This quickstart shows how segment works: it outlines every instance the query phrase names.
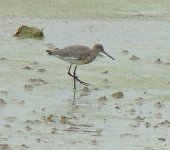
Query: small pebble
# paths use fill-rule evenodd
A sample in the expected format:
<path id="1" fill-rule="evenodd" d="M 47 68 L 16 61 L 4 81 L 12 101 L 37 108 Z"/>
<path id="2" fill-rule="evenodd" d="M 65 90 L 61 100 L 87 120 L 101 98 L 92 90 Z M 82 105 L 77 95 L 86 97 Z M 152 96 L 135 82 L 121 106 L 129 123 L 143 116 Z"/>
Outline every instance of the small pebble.
<path id="1" fill-rule="evenodd" d="M 34 79 L 32 78 L 28 81 L 36 85 L 45 84 L 46 84 L 48 83 L 44 81 L 44 80 L 40 78 Z"/>
<path id="2" fill-rule="evenodd" d="M 154 104 L 154 107 L 157 108 L 162 108 L 164 105 L 160 102 L 158 102 Z"/>
<path id="3" fill-rule="evenodd" d="M 15 117 L 8 117 L 4 119 L 8 122 L 14 122 L 18 119 Z"/>
<path id="4" fill-rule="evenodd" d="M 0 105 L 2 106 L 8 104 L 4 101 L 6 100 L 0 99 Z"/>
<path id="5" fill-rule="evenodd" d="M 11 149 L 9 145 L 7 144 L 0 144 L 0 150 L 10 150 Z"/>
<path id="6" fill-rule="evenodd" d="M 151 124 L 150 122 L 145 122 L 145 127 L 148 128 L 152 125 Z"/>
<path id="7" fill-rule="evenodd" d="M 101 73 L 106 74 L 109 73 L 107 72 L 109 71 L 105 71 Z"/>
<path id="8" fill-rule="evenodd" d="M 166 120 L 160 123 L 157 124 L 163 127 L 170 127 L 170 121 Z"/>
<path id="9" fill-rule="evenodd" d="M 37 72 L 39 73 L 43 73 L 47 71 L 44 69 L 38 69 Z"/>
<path id="10" fill-rule="evenodd" d="M 92 145 L 96 145 L 97 144 L 97 140 L 91 140 L 92 144 Z"/>
<path id="11" fill-rule="evenodd" d="M 7 124 L 5 124 L 6 129 L 7 128 L 11 128 L 11 125 Z"/>
<path id="12" fill-rule="evenodd" d="M 120 106 L 115 106 L 115 109 L 120 109 Z"/>
<path id="13" fill-rule="evenodd" d="M 8 92 L 6 91 L 1 91 L 1 95 L 2 94 L 6 96 L 8 95 Z"/>
<path id="14" fill-rule="evenodd" d="M 138 56 L 132 55 L 130 59 L 131 60 L 135 61 L 140 59 Z"/>
<path id="15" fill-rule="evenodd" d="M 99 91 L 99 88 L 95 88 L 92 90 Z"/>
<path id="16" fill-rule="evenodd" d="M 27 145 L 23 144 L 20 146 L 23 148 L 29 148 Z"/>
<path id="17" fill-rule="evenodd" d="M 140 122 L 142 122 L 146 119 L 139 116 L 137 116 L 134 120 Z"/>
<path id="18" fill-rule="evenodd" d="M 119 99 L 124 97 L 124 96 L 123 92 L 115 92 L 117 93 L 113 93 L 112 96 L 114 98 Z"/>
<path id="19" fill-rule="evenodd" d="M 104 96 L 99 98 L 98 97 L 98 101 L 99 105 L 106 105 L 107 100 L 109 100 Z"/>
<path id="20" fill-rule="evenodd" d="M 21 69 L 31 70 L 31 67 L 27 66 L 26 66 Z"/>
<path id="21" fill-rule="evenodd" d="M 85 87 L 81 90 L 86 93 L 90 92 L 89 88 L 87 87 Z"/>
<path id="22" fill-rule="evenodd" d="M 154 63 L 159 64 L 163 64 L 162 60 L 161 59 L 157 59 Z"/>
<path id="23" fill-rule="evenodd" d="M 29 85 L 26 85 L 24 86 L 25 90 L 30 91 L 33 89 L 33 86 L 28 84 Z"/>
<path id="24" fill-rule="evenodd" d="M 62 115 L 60 118 L 60 122 L 63 124 L 66 124 L 67 120 L 67 117 L 66 117 Z"/>
<path id="25" fill-rule="evenodd" d="M 52 128 L 51 134 L 55 134 L 56 133 L 58 129 L 54 128 Z"/>
<path id="26" fill-rule="evenodd" d="M 136 104 L 141 105 L 143 104 L 144 100 L 142 97 L 137 97 L 139 98 L 135 99 Z"/>
<path id="27" fill-rule="evenodd" d="M 158 138 L 159 141 L 165 142 L 167 140 L 164 138 Z"/>
<path id="28" fill-rule="evenodd" d="M 42 141 L 40 140 L 42 139 L 38 138 L 36 139 L 37 143 L 40 143 Z"/>
<path id="29" fill-rule="evenodd" d="M 136 114 L 136 110 L 134 109 L 132 109 L 129 111 L 130 115 L 135 115 Z"/>
<path id="30" fill-rule="evenodd" d="M 170 62 L 166 62 L 166 63 L 163 64 L 165 65 L 170 65 Z"/>
<path id="31" fill-rule="evenodd" d="M 35 61 L 34 61 L 30 64 L 33 65 L 37 65 L 39 63 Z"/>
<path id="32" fill-rule="evenodd" d="M 159 119 L 161 119 L 163 115 L 161 114 L 163 113 L 156 113 L 154 116 Z"/>
<path id="33" fill-rule="evenodd" d="M 46 122 L 53 122 L 53 115 L 51 113 L 50 115 L 46 117 Z"/>
<path id="34" fill-rule="evenodd" d="M 139 127 L 139 124 L 130 124 L 129 126 L 133 128 L 135 128 Z"/>
<path id="35" fill-rule="evenodd" d="M 0 58 L 0 60 L 6 60 L 6 58 Z"/>
<path id="36" fill-rule="evenodd" d="M 125 55 L 129 54 L 129 51 L 127 50 L 122 50 L 121 53 L 123 54 L 127 54 Z"/>
<path id="37" fill-rule="evenodd" d="M 25 128 L 26 131 L 31 131 L 33 129 L 31 127 L 27 126 Z"/>
<path id="38" fill-rule="evenodd" d="M 26 123 L 28 125 L 39 124 L 43 122 L 39 120 L 28 120 L 23 123 Z"/>
<path id="39" fill-rule="evenodd" d="M 107 78 L 106 77 L 103 81 L 103 82 L 108 83 L 109 82 Z"/>

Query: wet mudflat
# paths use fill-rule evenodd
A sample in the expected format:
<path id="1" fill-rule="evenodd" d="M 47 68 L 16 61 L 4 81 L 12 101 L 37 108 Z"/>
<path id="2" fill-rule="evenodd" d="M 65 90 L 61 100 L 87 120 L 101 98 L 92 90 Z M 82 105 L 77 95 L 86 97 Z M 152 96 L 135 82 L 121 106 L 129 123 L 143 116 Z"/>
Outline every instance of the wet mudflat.
<path id="1" fill-rule="evenodd" d="M 1 29 L 0 36 L 1 47 L 0 48 L 0 119 L 0 149 L 5 150 L 15 149 L 20 150 L 26 149 L 35 150 L 39 149 L 44 150 L 48 149 L 52 150 L 61 149 L 105 149 L 109 150 L 113 149 L 150 150 L 168 150 L 170 141 L 170 119 L 169 115 L 170 111 L 170 80 L 169 76 L 170 72 L 170 55 L 169 50 L 170 46 L 169 42 L 170 22 L 166 20 L 162 21 L 154 19 L 150 20 L 140 16 L 137 18 L 125 18 L 109 20 L 75 19 L 24 18 L 18 17 L 1 19 L 0 24 Z M 91 84 L 87 88 L 77 83 L 77 91 L 73 92 L 73 79 L 67 75 L 69 64 L 54 57 L 48 56 L 45 51 L 48 43 L 53 43 L 56 47 L 61 48 L 74 44 L 82 44 L 91 47 L 96 43 L 102 43 L 106 51 L 117 60 L 114 61 L 104 56 L 99 56 L 93 63 L 82 66 L 78 66 L 77 73 L 80 79 Z M 31 39 L 19 39 L 11 36 L 22 23 L 42 28 L 45 36 L 43 40 Z"/>

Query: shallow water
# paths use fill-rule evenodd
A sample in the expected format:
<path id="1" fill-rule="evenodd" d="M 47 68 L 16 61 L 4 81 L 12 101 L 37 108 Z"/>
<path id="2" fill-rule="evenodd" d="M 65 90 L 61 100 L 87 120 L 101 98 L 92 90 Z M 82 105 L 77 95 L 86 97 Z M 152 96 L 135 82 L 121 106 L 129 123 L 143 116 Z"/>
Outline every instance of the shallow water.
<path id="1" fill-rule="evenodd" d="M 170 109 L 170 89 L 169 91 L 170 81 L 169 76 L 170 72 L 169 65 L 159 64 L 153 63 L 159 58 L 165 63 L 170 61 L 169 44 L 170 21 L 166 21 L 138 19 L 132 19 L 94 20 L 60 19 L 62 20 L 39 18 L 8 17 L 0 20 L 0 40 L 1 44 L 0 51 L 1 55 L 0 58 L 7 58 L 0 60 L 0 96 L 5 102 L 0 101 L 0 144 L 8 144 L 11 149 L 28 149 L 35 150 L 39 149 L 43 150 L 47 149 L 54 150 L 59 149 L 63 150 L 68 149 L 118 149 L 143 150 L 158 149 L 167 150 L 170 145 L 169 117 Z M 48 56 L 45 51 L 47 43 L 53 43 L 59 48 L 74 44 L 80 44 L 87 45 L 91 47 L 96 43 L 102 43 L 106 51 L 117 60 L 113 61 L 105 56 L 97 58 L 93 63 L 86 65 L 78 66 L 77 73 L 80 79 L 86 82 L 90 83 L 89 91 L 77 82 L 76 100 L 74 100 L 73 81 L 67 74 L 69 64 L 54 57 Z M 21 24 L 36 26 L 43 29 L 45 36 L 44 40 L 22 39 L 18 39 L 11 36 Z M 121 99 L 115 99 L 110 95 L 121 90 L 125 96 Z M 136 61 L 129 60 L 133 54 L 141 58 Z M 130 54 L 123 54 L 121 50 L 128 50 Z M 45 69 L 45 72 L 39 72 L 38 69 Z M 31 69 L 22 69 L 28 65 Z M 66 117 L 63 121 L 62 115 Z M 108 71 L 107 74 L 102 72 Z"/>

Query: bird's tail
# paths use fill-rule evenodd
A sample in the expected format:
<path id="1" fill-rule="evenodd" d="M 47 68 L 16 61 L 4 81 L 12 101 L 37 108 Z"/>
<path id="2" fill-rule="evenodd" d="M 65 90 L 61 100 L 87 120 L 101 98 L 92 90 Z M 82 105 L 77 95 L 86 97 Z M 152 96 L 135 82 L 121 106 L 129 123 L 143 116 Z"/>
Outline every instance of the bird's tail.
<path id="1" fill-rule="evenodd" d="M 47 55 L 53 55 L 54 54 L 56 50 L 57 50 L 59 49 L 55 47 L 54 44 L 50 43 L 45 45 L 48 47 L 48 50 L 45 51 L 49 54 Z"/>
<path id="2" fill-rule="evenodd" d="M 52 55 L 52 51 L 51 50 L 47 50 L 45 51 L 49 54 L 47 55 Z"/>
<path id="3" fill-rule="evenodd" d="M 47 55 L 57 55 L 58 54 L 58 50 L 60 49 L 56 48 L 55 49 L 47 50 L 45 51 L 49 54 Z"/>

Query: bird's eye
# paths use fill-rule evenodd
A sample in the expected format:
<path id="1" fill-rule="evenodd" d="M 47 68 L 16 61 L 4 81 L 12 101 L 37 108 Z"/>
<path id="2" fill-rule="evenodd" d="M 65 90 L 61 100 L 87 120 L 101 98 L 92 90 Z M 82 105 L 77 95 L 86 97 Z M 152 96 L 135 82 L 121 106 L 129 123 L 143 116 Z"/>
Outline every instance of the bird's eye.
<path id="1" fill-rule="evenodd" d="M 100 49 L 103 49 L 103 47 L 104 46 L 100 45 Z"/>

